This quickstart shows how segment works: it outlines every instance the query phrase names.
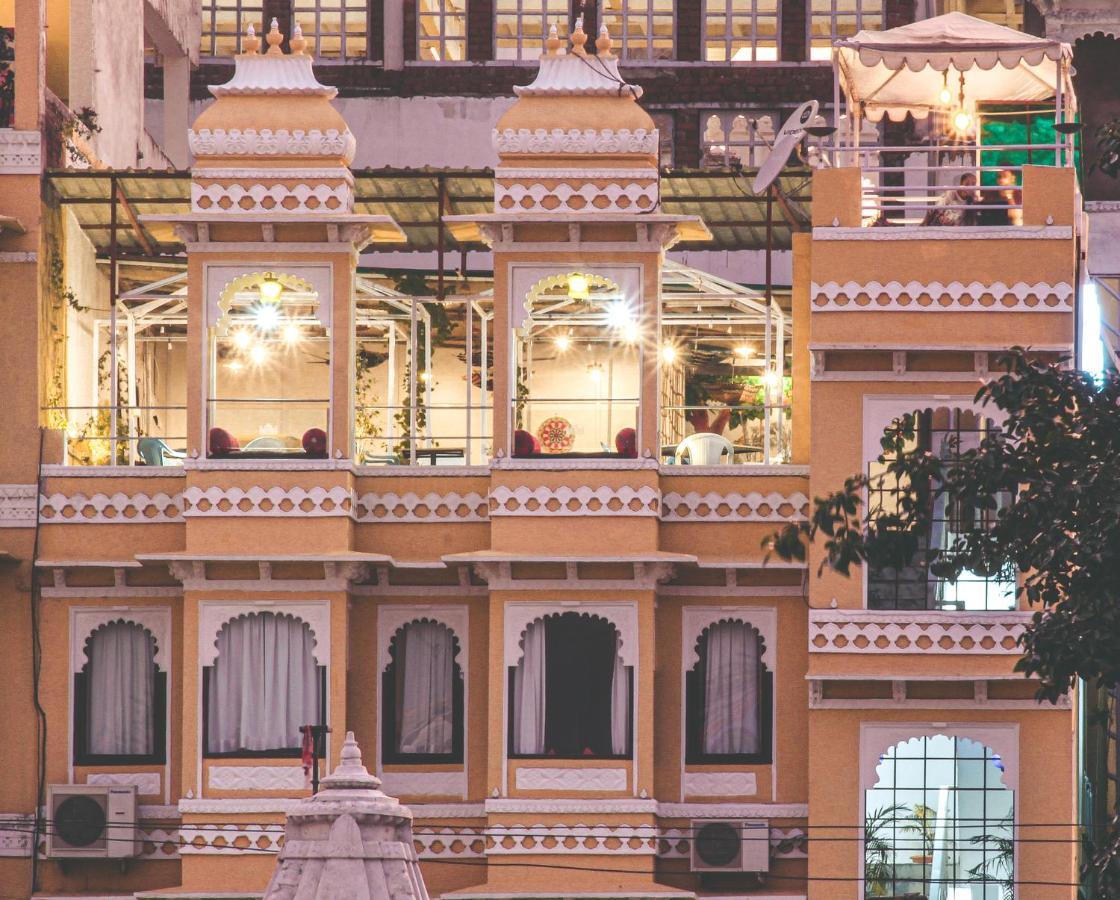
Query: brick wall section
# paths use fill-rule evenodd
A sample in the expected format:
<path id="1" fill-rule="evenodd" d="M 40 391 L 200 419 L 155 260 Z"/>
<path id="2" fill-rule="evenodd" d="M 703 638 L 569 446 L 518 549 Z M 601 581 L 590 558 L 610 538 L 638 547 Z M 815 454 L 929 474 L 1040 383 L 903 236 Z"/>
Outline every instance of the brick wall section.
<path id="1" fill-rule="evenodd" d="M 416 0 L 397 0 L 403 3 L 403 38 L 404 42 L 403 57 L 404 61 L 415 61 L 417 57 L 417 13 Z"/>
<path id="2" fill-rule="evenodd" d="M 494 0 L 467 0 L 467 58 L 471 61 L 483 61 L 492 60 L 494 55 Z"/>
<path id="3" fill-rule="evenodd" d="M 699 61 L 703 59 L 703 22 L 704 0 L 678 0 L 676 7 L 676 31 L 677 35 L 676 58 L 683 61 Z"/>
<path id="4" fill-rule="evenodd" d="M 783 61 L 798 62 L 805 61 L 808 30 L 808 0 L 783 0 L 780 7 L 780 57 Z"/>
<path id="5" fill-rule="evenodd" d="M 368 47 L 368 55 L 371 59 L 378 60 L 384 59 L 384 0 L 369 0 L 367 25 Z"/>

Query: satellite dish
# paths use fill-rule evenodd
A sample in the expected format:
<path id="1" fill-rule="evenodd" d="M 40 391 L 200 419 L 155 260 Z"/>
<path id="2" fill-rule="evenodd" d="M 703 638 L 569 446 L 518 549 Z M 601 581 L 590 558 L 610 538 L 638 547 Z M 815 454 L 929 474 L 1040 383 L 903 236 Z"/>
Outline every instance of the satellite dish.
<path id="1" fill-rule="evenodd" d="M 819 106 L 817 100 L 809 100 L 798 107 L 785 122 L 777 134 L 769 156 L 760 167 L 752 185 L 754 193 L 759 194 L 766 190 L 780 174 L 793 150 L 805 135 L 807 127 L 818 114 Z"/>

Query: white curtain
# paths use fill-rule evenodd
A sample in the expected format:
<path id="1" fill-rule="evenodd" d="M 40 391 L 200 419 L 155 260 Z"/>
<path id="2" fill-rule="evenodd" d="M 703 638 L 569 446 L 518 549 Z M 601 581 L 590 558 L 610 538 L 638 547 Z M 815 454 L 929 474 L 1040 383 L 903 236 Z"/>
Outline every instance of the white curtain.
<path id="1" fill-rule="evenodd" d="M 703 753 L 708 754 L 752 754 L 760 751 L 760 693 L 759 637 L 751 627 L 741 622 L 719 622 L 708 630 L 704 684 Z"/>
<path id="2" fill-rule="evenodd" d="M 153 636 L 144 628 L 133 623 L 117 622 L 98 629 L 89 641 L 87 674 L 88 716 L 87 748 L 89 753 L 99 755 L 147 755 L 153 752 L 154 734 L 153 714 L 156 666 L 154 660 L 156 648 Z"/>
<path id="3" fill-rule="evenodd" d="M 267 612 L 237 618 L 224 625 L 217 639 L 217 656 L 210 674 L 208 696 L 208 748 L 210 752 L 252 751 L 299 748 L 301 744 L 300 726 L 320 722 L 319 678 L 313 650 L 314 642 L 309 626 L 299 619 Z"/>
<path id="4" fill-rule="evenodd" d="M 414 622 L 406 625 L 397 640 L 396 675 L 397 680 L 396 729 L 399 752 L 421 754 L 448 754 L 452 752 L 453 705 L 453 669 L 454 643 L 452 634 L 446 626 L 429 622 Z"/>
<path id="5" fill-rule="evenodd" d="M 543 754 L 545 747 L 545 709 L 546 703 L 545 680 L 545 623 L 543 619 L 539 619 L 528 625 L 523 638 L 523 655 L 515 670 L 514 679 L 514 693 L 513 748 L 515 754 L 538 755 Z"/>
<path id="6" fill-rule="evenodd" d="M 630 707 L 630 688 L 628 674 L 620 652 L 620 641 L 616 636 L 616 643 L 611 686 L 611 714 L 610 721 L 612 754 L 621 755 L 626 754 Z"/>

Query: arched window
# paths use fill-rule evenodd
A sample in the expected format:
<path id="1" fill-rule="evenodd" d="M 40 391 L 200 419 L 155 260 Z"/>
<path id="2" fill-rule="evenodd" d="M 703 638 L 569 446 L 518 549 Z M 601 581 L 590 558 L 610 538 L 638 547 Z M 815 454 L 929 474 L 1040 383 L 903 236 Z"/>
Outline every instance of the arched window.
<path id="1" fill-rule="evenodd" d="M 1014 793 L 1003 783 L 1004 763 L 996 752 L 975 740 L 938 734 L 930 737 L 916 737 L 896 744 L 879 758 L 876 784 L 865 792 L 864 865 L 865 897 L 941 897 L 965 900 L 1002 900 L 1014 884 Z"/>
<path id="2" fill-rule="evenodd" d="M 314 653 L 315 639 L 308 624 L 295 617 L 268 612 L 243 615 L 226 623 L 217 636 L 215 664 L 204 669 L 204 745 L 208 756 L 225 755 L 295 756 L 301 752 L 301 725 L 322 724 L 325 705 L 325 667 L 318 667 Z"/>
<path id="3" fill-rule="evenodd" d="M 166 675 L 155 665 L 156 642 L 152 633 L 140 625 L 122 620 L 100 626 L 86 641 L 86 665 L 75 677 L 75 760 L 78 764 L 163 763 L 165 758 Z"/>
<path id="4" fill-rule="evenodd" d="M 762 660 L 765 648 L 762 636 L 750 624 L 736 620 L 723 620 L 704 630 L 697 643 L 698 662 L 686 674 L 686 761 L 690 763 L 769 763 L 772 759 L 772 710 L 773 676 Z"/>
<path id="5" fill-rule="evenodd" d="M 454 633 L 446 625 L 426 620 L 418 620 L 407 624 L 396 633 L 389 646 L 391 660 L 382 675 L 382 761 L 390 763 L 463 762 L 463 674 L 456 658 L 458 647 Z"/>
<path id="6" fill-rule="evenodd" d="M 620 654 L 620 637 L 613 624 L 601 618 L 572 612 L 549 616 L 533 621 L 522 635 L 522 659 L 509 669 L 510 755 L 516 757 L 597 758 L 624 757 L 630 755 L 631 729 L 632 667 L 626 666 Z"/>

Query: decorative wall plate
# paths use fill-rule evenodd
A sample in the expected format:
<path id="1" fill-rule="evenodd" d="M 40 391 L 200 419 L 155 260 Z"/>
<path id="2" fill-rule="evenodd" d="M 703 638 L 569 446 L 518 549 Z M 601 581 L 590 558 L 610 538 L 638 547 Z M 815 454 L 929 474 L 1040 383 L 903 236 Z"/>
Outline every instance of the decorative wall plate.
<path id="1" fill-rule="evenodd" d="M 546 419 L 538 428 L 537 435 L 544 453 L 562 453 L 571 449 L 575 441 L 575 436 L 572 424 L 565 418 L 557 416 Z"/>

